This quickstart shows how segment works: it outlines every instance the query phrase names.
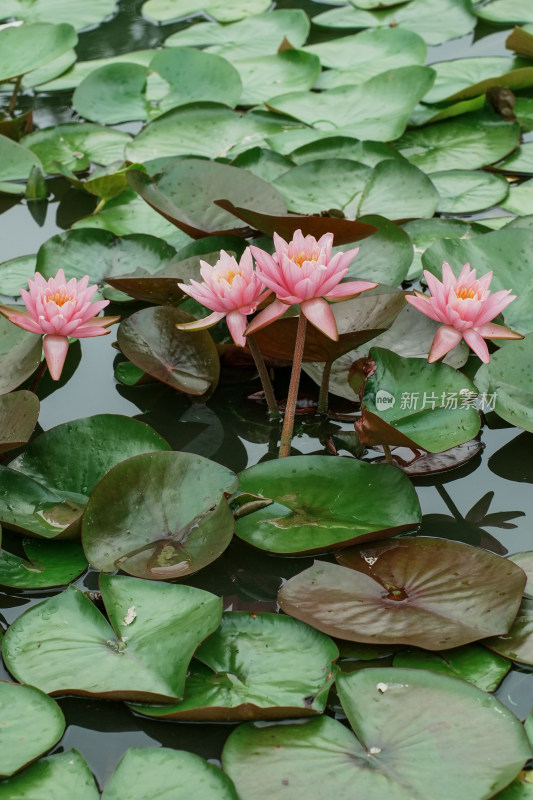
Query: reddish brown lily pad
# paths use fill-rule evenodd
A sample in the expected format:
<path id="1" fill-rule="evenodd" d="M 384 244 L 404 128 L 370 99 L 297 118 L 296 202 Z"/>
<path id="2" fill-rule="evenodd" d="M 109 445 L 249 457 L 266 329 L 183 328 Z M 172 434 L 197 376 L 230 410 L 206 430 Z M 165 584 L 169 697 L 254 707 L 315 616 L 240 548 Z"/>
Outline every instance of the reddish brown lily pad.
<path id="1" fill-rule="evenodd" d="M 283 611 L 334 637 L 373 644 L 407 644 L 432 650 L 450 649 L 485 637 L 507 633 L 517 613 L 526 579 L 525 573 L 508 560 L 471 546 L 445 540 L 420 537 L 407 537 L 342 550 L 336 557 L 341 566 L 320 562 L 289 580 L 279 591 L 278 600 Z"/>
<path id="2" fill-rule="evenodd" d="M 231 201 L 224 199 L 215 200 L 216 205 L 269 236 L 276 232 L 281 236 L 289 240 L 291 239 L 295 230 L 300 229 L 304 235 L 312 235 L 318 238 L 329 231 L 334 234 L 336 246 L 361 240 L 377 232 L 379 228 L 366 223 L 334 217 L 308 215 L 284 214 L 273 215 L 261 212 L 254 209 L 234 205 Z"/>
<path id="3" fill-rule="evenodd" d="M 30 391 L 23 390 L 0 396 L 0 453 L 19 447 L 28 441 L 35 427 L 38 418 L 40 405 L 37 396 Z"/>

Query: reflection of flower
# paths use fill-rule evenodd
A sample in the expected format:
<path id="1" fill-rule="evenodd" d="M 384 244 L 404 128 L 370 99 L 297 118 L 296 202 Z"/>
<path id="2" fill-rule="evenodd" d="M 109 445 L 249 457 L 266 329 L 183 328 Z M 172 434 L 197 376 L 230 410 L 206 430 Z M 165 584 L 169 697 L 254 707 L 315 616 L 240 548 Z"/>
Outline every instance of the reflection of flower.
<path id="1" fill-rule="evenodd" d="M 191 279 L 191 285 L 177 284 L 181 290 L 214 312 L 205 318 L 189 323 L 176 324 L 176 328 L 190 330 L 202 330 L 215 324 L 224 317 L 235 343 L 241 346 L 246 344 L 244 333 L 247 322 L 247 315 L 254 312 L 257 306 L 271 291 L 266 289 L 254 270 L 250 249 L 246 248 L 239 262 L 222 249 L 220 253 L 220 258 L 213 267 L 204 261 L 200 261 L 201 266 L 200 271 L 204 281 L 200 283 Z"/>
<path id="2" fill-rule="evenodd" d="M 259 248 L 250 246 L 258 265 L 258 273 L 263 283 L 276 293 L 277 299 L 256 317 L 250 325 L 247 332 L 253 333 L 283 315 L 292 304 L 300 304 L 303 315 L 313 324 L 333 340 L 339 339 L 334 315 L 326 299 L 343 300 L 356 295 L 377 285 L 367 281 L 352 281 L 340 283 L 347 273 L 349 265 L 358 252 L 358 248 L 331 256 L 333 241 L 333 233 L 326 233 L 317 241 L 311 234 L 304 237 L 301 230 L 297 230 L 289 244 L 274 232 L 275 255 L 271 255 Z"/>
<path id="3" fill-rule="evenodd" d="M 435 321 L 443 323 L 436 332 L 428 358 L 429 362 L 437 361 L 457 345 L 463 339 L 484 363 L 489 363 L 489 353 L 484 338 L 505 339 L 521 339 L 521 335 L 503 326 L 491 322 L 516 296 L 510 294 L 511 290 L 503 290 L 491 294 L 489 288 L 492 277 L 492 271 L 476 280 L 476 272 L 466 262 L 457 280 L 448 263 L 444 262 L 442 268 L 442 282 L 429 272 L 424 270 L 424 275 L 431 293 L 431 297 L 415 291 L 415 296 L 407 296 L 406 300 L 417 309 Z"/>
<path id="4" fill-rule="evenodd" d="M 63 271 L 61 268 L 55 277 L 46 281 L 40 273 L 36 273 L 33 280 L 29 280 L 29 291 L 20 290 L 27 312 L 1 306 L 0 312 L 16 325 L 33 333 L 44 335 L 43 342 L 44 354 L 52 379 L 59 380 L 68 349 L 68 337 L 83 338 L 103 335 L 109 333 L 105 328 L 120 318 L 118 317 L 95 317 L 108 304 L 108 300 L 90 302 L 98 286 L 88 286 L 89 276 L 85 276 L 80 280 L 73 278 L 67 282 Z"/>

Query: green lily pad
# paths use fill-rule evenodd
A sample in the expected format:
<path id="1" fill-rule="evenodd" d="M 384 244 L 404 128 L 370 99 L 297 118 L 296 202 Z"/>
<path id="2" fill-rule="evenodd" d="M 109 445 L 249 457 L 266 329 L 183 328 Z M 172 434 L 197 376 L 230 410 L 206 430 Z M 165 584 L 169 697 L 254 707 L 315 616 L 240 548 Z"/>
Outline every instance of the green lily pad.
<path id="1" fill-rule="evenodd" d="M 328 89 L 343 85 L 361 83 L 388 69 L 393 69 L 405 66 L 424 65 L 426 57 L 426 44 L 422 38 L 410 30 L 398 28 L 386 28 L 364 31 L 358 34 L 335 39 L 308 46 L 305 50 L 318 56 L 323 66 L 330 68 L 327 72 L 323 72 L 317 84 L 317 88 Z"/>
<path id="2" fill-rule="evenodd" d="M 103 202 L 101 205 L 118 196 L 128 189 L 127 176 L 128 167 L 121 164 L 113 164 L 108 166 L 95 169 L 86 177 L 82 179 L 78 178 L 73 172 L 58 164 L 57 168 L 60 172 L 73 186 L 101 199 Z"/>
<path id="3" fill-rule="evenodd" d="M 286 200 L 289 211 L 304 214 L 319 214 L 329 208 L 341 209 L 347 217 L 355 217 L 363 190 L 372 173 L 369 167 L 352 160 L 338 158 L 310 161 L 290 169 L 276 179 L 274 183 Z"/>
<path id="4" fill-rule="evenodd" d="M 101 800 L 151 800 L 158 795 L 163 798 L 165 794 L 175 800 L 187 800 L 194 796 L 206 800 L 238 800 L 232 782 L 219 768 L 193 753 L 167 748 L 154 748 L 131 748 L 126 751 L 106 786 Z"/>
<path id="5" fill-rule="evenodd" d="M 533 175 L 533 142 L 526 142 L 521 144 L 519 148 L 508 157 L 494 165 L 494 168 L 500 170 L 505 173 L 513 175 L 522 175 L 529 176 Z"/>
<path id="6" fill-rule="evenodd" d="M 533 552 L 532 551 L 513 554 L 508 558 L 522 568 L 526 574 L 527 578 L 526 588 L 524 590 L 524 597 L 527 599 L 533 600 Z"/>
<path id="7" fill-rule="evenodd" d="M 232 22 L 246 17 L 250 15 L 259 14 L 266 11 L 270 5 L 269 0 L 182 0 L 178 8 L 173 0 L 149 0 L 143 6 L 142 10 L 144 16 L 159 22 L 166 22 L 188 16 L 205 11 L 212 17 L 220 22 Z"/>
<path id="8" fill-rule="evenodd" d="M 130 63 L 139 64 L 147 67 L 157 51 L 148 49 L 147 50 L 133 51 L 113 56 L 106 58 L 94 59 L 87 61 L 77 61 L 72 66 L 57 77 L 48 81 L 37 86 L 39 92 L 69 91 L 77 88 L 84 79 L 95 70 L 106 65 L 126 62 Z"/>
<path id="9" fill-rule="evenodd" d="M 8 27 L 0 32 L 0 83 L 15 78 L 36 69 L 53 60 L 75 46 L 77 42 L 77 36 L 72 26 L 68 24 L 55 25 L 44 23 L 39 23 L 32 25 L 24 25 L 20 27 Z"/>
<path id="10" fill-rule="evenodd" d="M 530 800 L 533 796 L 533 771 L 528 769 L 526 770 L 522 770 L 516 779 L 502 792 L 497 795 L 500 800 Z"/>
<path id="11" fill-rule="evenodd" d="M 507 633 L 499 636 L 484 640 L 483 644 L 493 651 L 516 662 L 533 665 L 533 600 L 527 598 L 523 600 L 513 625 Z"/>
<path id="12" fill-rule="evenodd" d="M 115 11 L 115 0 L 94 0 L 89 7 L 83 0 L 30 0 L 3 0 L 0 15 L 1 19 L 13 17 L 21 19 L 25 22 L 37 22 L 62 23 L 70 19 L 74 19 L 76 23 L 76 29 L 79 30 L 99 23 Z"/>
<path id="13" fill-rule="evenodd" d="M 488 233 L 470 240 L 456 239 L 442 239 L 431 246 L 423 255 L 422 262 L 425 268 L 440 278 L 444 260 L 449 263 L 457 276 L 467 261 L 476 269 L 477 275 L 481 276 L 491 270 L 495 273 L 490 286 L 491 292 L 510 288 L 517 297 L 504 311 L 505 324 L 522 334 L 533 330 L 533 289 L 530 278 L 533 261 L 533 254 L 529 246 L 531 233 L 526 229 L 506 229 Z"/>
<path id="14" fill-rule="evenodd" d="M 272 110 L 286 114 L 314 127 L 343 135 L 347 130 L 354 137 L 384 142 L 399 137 L 404 132 L 410 115 L 416 104 L 432 85 L 434 74 L 430 68 L 418 66 L 408 66 L 384 72 L 357 86 L 343 86 L 320 93 L 296 92 L 270 98 L 268 105 Z"/>
<path id="15" fill-rule="evenodd" d="M 386 218 L 393 219 L 411 217 L 432 217 L 439 202 L 439 195 L 431 180 L 419 169 L 408 163 L 400 160 L 383 160 L 375 167 L 371 177 L 363 192 L 358 211 L 358 215 L 379 214 Z"/>
<path id="16" fill-rule="evenodd" d="M 362 278 L 394 286 L 400 284 L 406 277 L 412 261 L 412 246 L 409 238 L 402 229 L 392 222 L 377 215 L 366 215 L 358 220 L 362 224 L 373 225 L 378 229 L 376 233 L 363 239 L 359 244 L 359 252 L 349 268 L 348 277 L 353 278 Z"/>
<path id="17" fill-rule="evenodd" d="M 194 321 L 194 317 L 186 312 L 172 307 L 149 307 L 134 313 L 120 324 L 117 333 L 117 342 L 124 355 L 133 363 L 141 369 L 159 380 L 172 386 L 179 391 L 198 396 L 212 392 L 218 383 L 220 368 L 218 353 L 214 342 L 208 331 L 185 331 L 177 330 L 175 324 Z"/>
<path id="18" fill-rule="evenodd" d="M 254 147 L 238 155 L 232 162 L 232 166 L 243 168 L 251 172 L 258 177 L 270 183 L 294 166 L 293 161 L 272 150 L 258 147 Z"/>
<path id="19" fill-rule="evenodd" d="M 524 182 L 512 187 L 509 193 L 507 200 L 502 204 L 502 208 L 516 214 L 530 216 L 533 212 L 533 179 Z"/>
<path id="20" fill-rule="evenodd" d="M 4 317 L 0 315 L 0 394 L 8 393 L 20 385 L 34 372 L 41 362 L 42 354 L 42 337 L 19 328 Z"/>
<path id="21" fill-rule="evenodd" d="M 483 4 L 474 6 L 473 10 L 476 15 L 482 19 L 498 23 L 509 23 L 513 22 L 522 23 L 533 23 L 533 9 L 527 0 L 490 0 L 490 2 Z"/>
<path id="22" fill-rule="evenodd" d="M 273 54 L 261 55 L 240 59 L 235 63 L 243 84 L 243 90 L 239 103 L 241 105 L 253 105 L 265 102 L 275 93 L 305 91 L 311 89 L 315 85 L 320 74 L 320 61 L 318 57 L 303 50 L 289 49 Z"/>
<path id="23" fill-rule="evenodd" d="M 501 77 L 512 73 L 517 60 L 508 56 L 484 56 L 455 59 L 431 64 L 436 73 L 436 77 L 434 85 L 424 97 L 424 103 L 438 103 L 450 99 L 464 90 L 482 83 L 488 79 Z M 485 93 L 481 88 L 478 92 L 473 91 L 472 96 Z"/>
<path id="24" fill-rule="evenodd" d="M 37 423 L 40 406 L 37 396 L 29 391 L 24 390 L 0 396 L 0 453 L 19 447 L 27 443 Z"/>
<path id="25" fill-rule="evenodd" d="M 334 28 L 359 28 L 399 26 L 417 33 L 430 45 L 437 45 L 447 41 L 470 33 L 476 25 L 476 17 L 472 14 L 468 0 L 413 0 L 405 5 L 388 9 L 370 11 L 346 6 L 321 13 L 313 18 L 313 22 L 321 27 Z"/>
<path id="26" fill-rule="evenodd" d="M 237 104 L 242 90 L 241 80 L 235 68 L 221 57 L 186 48 L 176 48 L 171 50 L 157 52 L 148 66 L 124 62 L 106 65 L 90 73 L 78 86 L 73 97 L 73 106 L 79 114 L 89 120 L 105 124 L 112 124 L 134 120 L 146 120 L 154 118 L 173 108 L 193 102 L 204 101 L 222 102 L 232 107 Z M 159 79 L 153 84 L 156 75 Z"/>
<path id="27" fill-rule="evenodd" d="M 262 463 L 248 469 L 240 474 L 240 490 L 272 499 L 273 504 L 237 520 L 235 533 L 238 537 L 258 548 L 273 553 L 317 553 L 344 547 L 357 541 L 368 541 L 415 528 L 421 522 L 418 499 L 409 481 L 400 471 L 385 465 L 379 467 L 355 460 L 333 459 L 309 455 Z M 382 499 L 385 495 L 396 497 L 394 506 L 384 505 Z"/>
<path id="28" fill-rule="evenodd" d="M 4 545 L 0 559 L 0 585 L 12 587 L 19 589 L 38 588 L 66 585 L 80 575 L 88 566 L 80 544 L 76 542 L 47 542 L 33 539 L 24 539 L 23 548 L 26 555 L 26 559 L 7 552 Z"/>
<path id="29" fill-rule="evenodd" d="M 99 415 L 59 425 L 42 434 L 27 447 L 25 452 L 12 462 L 9 468 L 0 468 L 0 481 L 5 493 L 0 492 L 0 521 L 13 529 L 44 538 L 72 538 L 79 535 L 79 522 L 89 495 L 96 484 L 111 467 L 124 459 L 136 454 L 169 449 L 169 445 L 148 426 L 136 420 L 116 415 Z M 72 456 L 73 448 L 77 458 Z"/>
<path id="30" fill-rule="evenodd" d="M 213 203 L 222 198 L 268 213 L 286 213 L 286 206 L 282 196 L 276 188 L 245 170 L 232 166 L 196 159 L 176 159 L 166 164 L 162 171 L 152 177 L 139 170 L 131 170 L 128 174 L 128 181 L 150 206 L 189 235 L 197 239 L 207 235 L 240 234 L 242 226 L 236 227 L 235 217 Z M 197 186 L 197 192 L 188 191 L 191 184 Z"/>
<path id="31" fill-rule="evenodd" d="M 66 499 L 55 491 L 49 489 L 31 478 L 13 470 L 0 465 L 0 522 L 7 527 L 29 535 L 47 539 L 60 538 L 72 538 L 78 535 L 78 523 L 83 511 L 84 504 L 70 499 Z"/>
<path id="32" fill-rule="evenodd" d="M 453 541 L 422 537 L 403 537 L 346 549 L 336 555 L 341 566 L 318 561 L 310 568 L 289 579 L 278 592 L 278 601 L 283 611 L 334 637 L 365 643 L 384 644 L 406 644 L 431 650 L 447 650 L 499 633 L 505 634 L 512 624 L 518 610 L 525 581 L 525 574 L 508 560 L 481 549 Z"/>
<path id="33" fill-rule="evenodd" d="M 454 214 L 462 214 L 475 212 L 499 204 L 506 198 L 509 191 L 509 185 L 505 179 L 497 175 L 484 172 L 451 170 L 443 172 L 436 172 L 431 174 L 431 181 L 440 195 L 440 199 L 437 210 L 441 213 Z"/>
<path id="34" fill-rule="evenodd" d="M 430 220 L 413 220 L 402 226 L 412 241 L 414 253 L 413 259 L 406 279 L 411 280 L 421 275 L 423 270 L 422 255 L 434 242 L 444 238 L 473 238 L 476 234 L 467 221 L 452 219 L 440 218 L 434 218 Z"/>
<path id="35" fill-rule="evenodd" d="M 450 120 L 407 131 L 395 144 L 401 153 L 411 162 L 424 171 L 430 173 L 454 169 L 476 169 L 499 161 L 507 155 L 519 145 L 520 127 L 517 123 L 508 122 L 491 112 L 483 111 L 466 115 Z"/>
<path id="36" fill-rule="evenodd" d="M 63 734 L 65 727 L 65 719 L 57 703 L 37 689 L 30 686 L 21 686 L 0 680 L 0 715 L 2 722 L 0 729 L 0 774 L 2 778 L 12 775 L 55 745 Z"/>
<path id="37" fill-rule="evenodd" d="M 403 158 L 394 148 L 382 142 L 361 141 L 345 136 L 330 136 L 326 138 L 319 139 L 297 147 L 289 153 L 291 161 L 298 165 L 319 159 L 349 159 L 373 168 L 381 161 L 393 158 Z M 271 146 L 276 146 L 276 136 L 270 140 Z"/>
<path id="38" fill-rule="evenodd" d="M 266 800 L 280 795 L 293 800 L 305 797 L 321 800 L 334 796 L 340 798 L 354 797 L 354 788 L 366 800 L 410 800 L 417 798 L 471 800 L 491 797 L 514 778 L 530 755 L 530 748 L 521 723 L 495 699 L 464 681 L 420 670 L 381 668 L 367 668 L 337 678 L 337 691 L 354 732 L 327 716 L 294 724 L 262 726 L 247 722 L 231 734 L 223 752 L 224 769 L 234 781 L 240 800 Z M 457 736 L 458 728 L 465 735 Z"/>
<path id="39" fill-rule="evenodd" d="M 217 628 L 221 617 L 221 599 L 212 594 L 192 587 L 155 583 L 123 576 L 108 576 L 101 574 L 100 579 L 102 598 L 108 614 L 109 622 L 85 595 L 73 586 L 27 610 L 11 625 L 2 642 L 2 653 L 8 670 L 22 682 L 31 683 L 49 694 L 72 694 L 149 702 L 170 702 L 182 697 L 189 662 L 198 645 Z"/>
<path id="40" fill-rule="evenodd" d="M 33 88 L 48 81 L 52 81 L 57 77 L 61 75 L 75 64 L 77 56 L 75 48 L 72 48 L 67 50 L 61 55 L 49 62 L 25 75 L 22 80 L 21 84 L 22 88 Z"/>
<path id="41" fill-rule="evenodd" d="M 170 449 L 169 444 L 149 426 L 135 419 L 113 414 L 102 414 L 63 423 L 45 432 L 32 441 L 25 451 L 10 463 L 11 468 L 54 490 L 67 499 L 86 502 L 96 485 L 110 469 L 120 462 L 136 455 Z"/>
<path id="42" fill-rule="evenodd" d="M 251 719 L 277 719 L 323 713 L 330 687 L 334 680 L 336 671 L 333 662 L 338 658 L 338 649 L 331 640 L 310 627 L 282 615 L 266 613 L 229 612 L 223 615 L 221 626 L 196 652 L 187 680 L 184 701 L 173 706 L 133 706 L 134 710 L 151 717 L 182 720 L 237 721 Z"/>
<path id="43" fill-rule="evenodd" d="M 25 146 L 14 141 L 6 136 L 0 135 L 0 193 L 8 194 L 23 195 L 26 188 L 25 183 L 29 178 L 31 172 L 34 166 L 42 170 L 42 165 L 40 159 Z"/>
<path id="44" fill-rule="evenodd" d="M 533 395 L 531 377 L 533 346 L 533 333 L 528 335 L 522 340 L 510 342 L 491 357 L 490 363 L 481 367 L 476 374 L 475 381 L 480 391 L 494 399 L 494 409 L 498 415 L 510 423 L 533 433 Z"/>
<path id="45" fill-rule="evenodd" d="M 479 413 L 473 405 L 477 392 L 475 385 L 467 378 L 446 364 L 430 364 L 418 358 L 405 358 L 389 350 L 375 347 L 370 350 L 368 365 L 369 372 L 363 367 L 366 377 L 362 402 L 362 416 L 355 426 L 361 441 L 365 445 L 384 444 L 422 448 L 432 453 L 442 452 L 472 439 L 477 435 L 480 427 Z M 359 369 L 354 377 L 354 392 L 359 382 Z"/>
<path id="46" fill-rule="evenodd" d="M 150 123 L 135 138 L 127 148 L 127 155 L 130 160 L 142 162 L 165 156 L 174 157 L 182 155 L 215 158 L 233 156 L 254 146 L 262 146 L 268 137 L 299 125 L 293 121 L 261 112 L 237 113 L 222 104 L 205 102 L 191 104 L 168 112 Z M 179 139 L 175 136 L 178 127 L 180 131 Z"/>
<path id="47" fill-rule="evenodd" d="M 410 650 L 400 652 L 394 655 L 393 666 L 399 668 L 411 668 L 426 669 L 446 674 L 460 678 L 469 682 L 486 692 L 491 692 L 495 691 L 511 667 L 510 661 L 487 651 L 487 649 L 477 644 L 470 644 L 459 648 L 433 653 L 426 650 Z"/>
<path id="48" fill-rule="evenodd" d="M 42 162 L 44 170 L 51 174 L 58 173 L 56 162 L 74 171 L 82 171 L 88 169 L 91 162 L 101 165 L 107 165 L 117 161 L 123 162 L 125 147 L 132 140 L 128 133 L 90 123 L 74 123 L 61 124 L 56 126 L 42 129 L 23 137 L 20 143 L 27 148 Z"/>
<path id="49" fill-rule="evenodd" d="M 234 473 L 224 467 L 195 454 L 179 452 L 161 453 L 148 454 L 122 462 L 103 479 L 92 493 L 83 519 L 82 540 L 87 559 L 98 569 L 112 571 L 119 568 L 131 575 L 154 580 L 162 580 L 183 577 L 197 571 L 213 561 L 226 549 L 233 535 L 234 520 L 223 495 L 234 491 L 237 482 Z"/>
<path id="50" fill-rule="evenodd" d="M 118 238 L 110 232 L 103 230 L 82 229 L 54 235 L 42 245 L 37 254 L 36 269 L 47 279 L 55 276 L 59 267 L 63 267 L 67 280 L 73 277 L 79 279 L 89 273 L 90 281 L 103 285 L 107 277 L 128 273 L 140 265 L 149 273 L 153 273 L 166 266 L 175 260 L 176 250 L 171 246 L 157 237 L 144 234 L 131 234 Z"/>
<path id="51" fill-rule="evenodd" d="M 223 56 L 232 62 L 245 58 L 276 53 L 285 38 L 296 48 L 302 47 L 308 37 L 310 26 L 309 17 L 300 9 L 277 9 L 264 14 L 258 14 L 233 23 L 222 25 L 215 22 L 199 22 L 169 36 L 164 42 L 165 47 L 200 46 L 205 47 L 207 52 L 215 53 Z"/>
<path id="52" fill-rule="evenodd" d="M 19 774 L 0 782 L 0 800 L 13 800 L 18 797 L 22 800 L 29 800 L 33 797 L 42 800 L 71 800 L 74 796 L 79 800 L 99 800 L 100 796 L 88 764 L 77 750 L 71 750 L 42 758 Z"/>
<path id="53" fill-rule="evenodd" d="M 123 236 L 131 234 L 147 234 L 158 237 L 177 249 L 183 247 L 190 241 L 190 237 L 170 223 L 151 207 L 133 190 L 129 189 L 106 203 L 105 207 L 97 214 L 80 219 L 71 226 L 75 230 L 86 228 L 96 228 L 109 231 L 118 236 Z"/>

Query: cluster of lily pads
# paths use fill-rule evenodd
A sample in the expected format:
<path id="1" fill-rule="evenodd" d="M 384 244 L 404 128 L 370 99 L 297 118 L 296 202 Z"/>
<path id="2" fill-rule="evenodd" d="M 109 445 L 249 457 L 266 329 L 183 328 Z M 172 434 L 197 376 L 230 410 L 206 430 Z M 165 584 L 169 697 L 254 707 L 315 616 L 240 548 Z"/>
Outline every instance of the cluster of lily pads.
<path id="1" fill-rule="evenodd" d="M 60 751 L 66 721 L 53 696 L 73 695 L 126 702 L 132 714 L 159 720 L 240 723 L 228 736 L 220 768 L 192 753 L 169 748 L 130 748 L 103 789 L 102 800 L 146 800 L 164 792 L 180 797 L 239 799 L 353 797 L 356 790 L 366 800 L 532 798 L 530 773 L 521 771 L 531 757 L 532 718 L 524 725 L 492 695 L 514 663 L 533 668 L 533 554 L 505 557 L 454 540 L 446 522 L 442 539 L 415 535 L 423 515 L 410 475 L 426 475 L 466 463 L 478 455 L 483 413 L 533 433 L 533 291 L 532 287 L 533 167 L 533 11 L 529 0 L 352 0 L 343 6 L 309 2 L 309 9 L 271 8 L 267 0 L 150 0 L 138 3 L 138 22 L 152 26 L 159 47 L 95 59 L 79 58 L 90 29 L 125 11 L 112 0 L 4 0 L 0 13 L 9 24 L 0 29 L 0 189 L 7 207 L 23 199 L 35 220 L 42 222 L 54 192 L 65 231 L 0 266 L 0 292 L 12 301 L 37 270 L 47 280 L 63 269 L 67 279 L 88 277 L 117 313 L 115 379 L 134 393 L 152 382 L 175 390 L 175 399 L 201 409 L 252 357 L 234 344 L 223 319 L 210 331 L 178 329 L 210 313 L 179 287 L 200 278 L 200 260 L 215 265 L 222 249 L 239 259 L 249 243 L 272 253 L 272 235 L 333 233 L 336 249 L 360 246 L 346 276 L 379 284 L 376 288 L 332 306 L 338 341 L 309 326 L 303 351 L 303 369 L 317 386 L 320 454 L 270 458 L 239 471 L 168 443 L 153 427 L 110 413 L 69 421 L 34 436 L 41 400 L 55 388 L 42 374 L 42 337 L 0 318 L 0 518 L 4 530 L 0 587 L 49 595 L 0 629 L 3 662 L 15 682 L 0 681 L 0 800 L 40 798 L 95 800 L 101 795 L 89 766 L 77 750 Z M 493 270 L 492 290 L 512 289 L 517 298 L 505 311 L 505 323 L 524 337 L 492 350 L 486 365 L 460 343 L 437 365 L 426 361 L 438 324 L 405 303 L 405 291 L 426 272 L 440 279 L 446 261 L 457 277 L 466 261 L 481 275 Z M 274 591 L 280 613 L 235 609 L 201 582 L 237 540 L 267 558 L 292 555 L 290 578 Z M 269 368 L 279 373 L 294 358 L 299 308 L 294 308 L 253 335 Z M 474 31 L 489 33 L 506 32 L 507 55 L 437 61 L 430 48 Z M 489 511 L 490 492 L 464 518 L 469 525 L 510 524 Z M 339 398 L 360 405 L 355 426 L 331 427 Z M 90 567 L 100 572 L 98 592 L 84 593 L 79 577 Z M 58 98 L 70 109 L 67 119 L 50 125 L 46 110 Z M 60 384 L 69 380 L 79 361 L 79 347 L 71 344 Z M 65 186 L 86 198 L 84 215 L 73 213 Z M 268 438 L 277 444 L 279 429 L 260 405 Z"/>

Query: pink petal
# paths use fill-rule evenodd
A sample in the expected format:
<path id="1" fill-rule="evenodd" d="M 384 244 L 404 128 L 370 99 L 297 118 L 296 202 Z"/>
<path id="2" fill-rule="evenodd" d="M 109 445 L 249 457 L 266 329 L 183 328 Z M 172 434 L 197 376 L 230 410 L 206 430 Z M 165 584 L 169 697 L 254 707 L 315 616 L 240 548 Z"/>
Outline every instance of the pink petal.
<path id="1" fill-rule="evenodd" d="M 71 335 L 72 337 L 79 338 L 86 338 L 105 335 L 111 332 L 107 330 L 101 325 L 97 325 L 91 326 L 87 325 L 78 327 Z"/>
<path id="2" fill-rule="evenodd" d="M 260 268 L 270 272 L 271 270 L 275 272 L 279 268 L 273 257 L 265 251 L 253 245 L 250 245 L 250 250 L 257 263 Z M 273 237 L 277 237 L 275 233 Z"/>
<path id="3" fill-rule="evenodd" d="M 332 340 L 338 341 L 338 332 L 334 315 L 328 303 L 322 298 L 315 298 L 302 302 L 301 310 L 305 317 L 316 327 Z"/>
<path id="4" fill-rule="evenodd" d="M 36 334 L 42 334 L 43 330 L 39 324 L 33 320 L 32 316 L 26 312 L 22 311 L 15 311 L 4 306 L 0 307 L 0 312 L 12 322 L 19 327 Z"/>
<path id="5" fill-rule="evenodd" d="M 357 247 L 344 252 L 339 252 L 335 254 L 328 264 L 328 269 L 333 269 L 337 272 L 347 269 L 358 253 L 360 249 Z"/>
<path id="6" fill-rule="evenodd" d="M 59 335 L 45 335 L 43 341 L 44 354 L 52 380 L 59 380 L 61 375 L 68 349 L 68 337 Z"/>
<path id="7" fill-rule="evenodd" d="M 520 339 L 524 338 L 522 334 L 516 332 L 504 326 L 494 323 L 487 323 L 481 326 L 475 326 L 473 330 L 484 338 L 497 339 Z"/>
<path id="8" fill-rule="evenodd" d="M 442 325 L 436 331 L 428 357 L 428 362 L 432 363 L 441 359 L 460 342 L 463 337 L 462 333 L 449 325 Z"/>
<path id="9" fill-rule="evenodd" d="M 248 326 L 245 331 L 246 336 L 256 332 L 267 326 L 267 325 L 284 315 L 290 306 L 287 304 L 282 302 L 278 299 L 275 300 L 268 306 L 256 316 Z"/>
<path id="10" fill-rule="evenodd" d="M 487 300 L 483 304 L 482 308 L 475 319 L 475 323 L 476 327 L 483 325 L 491 321 L 495 317 L 517 297 L 510 294 L 510 290 L 501 290 L 489 296 Z"/>
<path id="11" fill-rule="evenodd" d="M 227 315 L 226 320 L 229 330 L 235 343 L 243 348 L 247 342 L 244 336 L 244 332 L 246 328 L 247 322 L 246 316 L 238 311 L 232 311 Z"/>
<path id="12" fill-rule="evenodd" d="M 327 293 L 327 299 L 344 299 L 355 296 L 360 293 L 374 288 L 378 285 L 377 283 L 365 281 L 348 281 L 343 283 L 340 283 Z"/>
<path id="13" fill-rule="evenodd" d="M 490 357 L 487 346 L 481 335 L 471 328 L 471 329 L 464 331 L 463 335 L 466 342 L 483 363 L 489 363 Z"/>
<path id="14" fill-rule="evenodd" d="M 408 295 L 405 298 L 408 303 L 413 306 L 422 313 L 434 320 L 439 322 L 443 321 L 432 305 L 431 300 L 427 295 L 417 294 L 416 296 Z"/>
<path id="15" fill-rule="evenodd" d="M 187 323 L 176 323 L 175 327 L 180 330 L 203 330 L 214 325 L 226 316 L 225 312 L 216 311 L 204 318 Z"/>

